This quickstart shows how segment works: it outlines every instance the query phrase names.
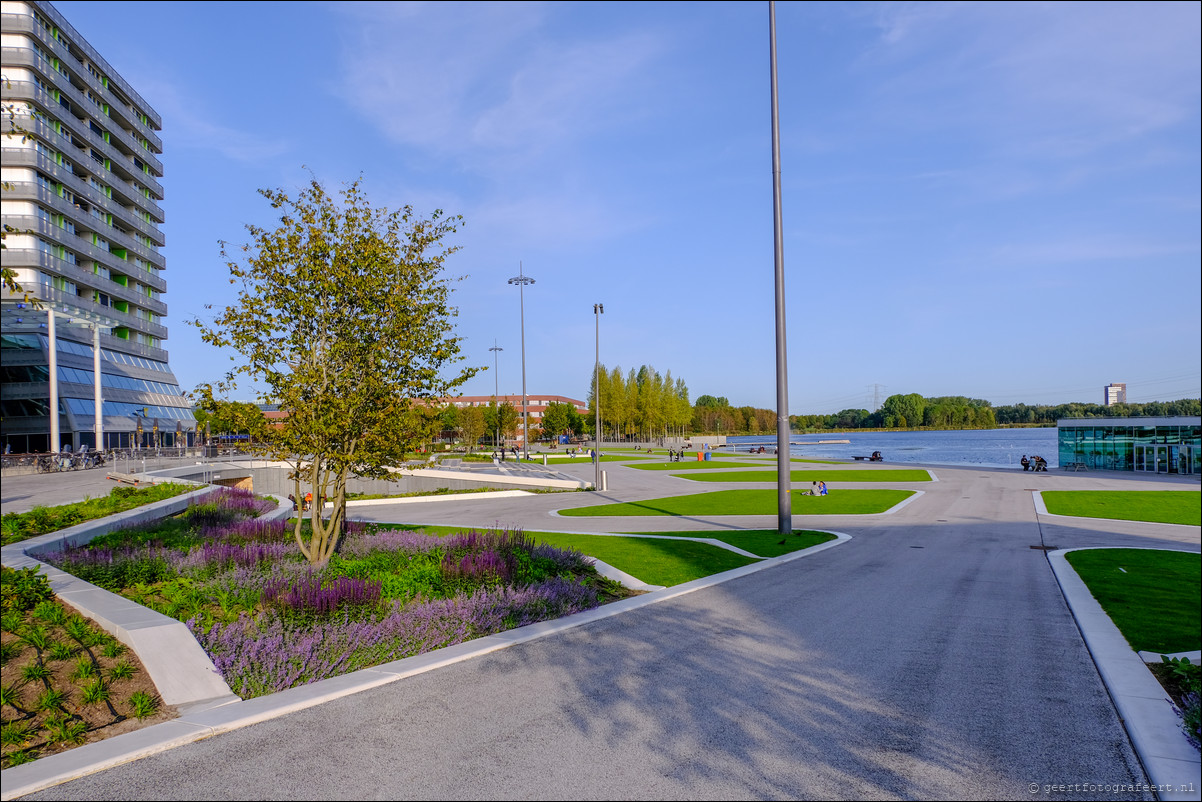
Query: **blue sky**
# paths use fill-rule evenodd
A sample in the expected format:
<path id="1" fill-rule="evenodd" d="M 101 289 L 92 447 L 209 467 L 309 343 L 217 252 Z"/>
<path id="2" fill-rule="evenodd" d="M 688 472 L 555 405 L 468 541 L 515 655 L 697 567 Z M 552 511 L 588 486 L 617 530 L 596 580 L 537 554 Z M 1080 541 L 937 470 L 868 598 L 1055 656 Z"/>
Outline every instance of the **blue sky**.
<path id="1" fill-rule="evenodd" d="M 600 361 L 627 369 L 646 364 L 686 381 L 692 398 L 719 394 L 739 406 L 776 407 L 768 3 L 191 3 L 57 2 L 56 7 L 163 117 L 171 365 L 185 390 L 221 376 L 229 362 L 184 323 L 232 300 L 217 241 L 244 242 L 244 224 L 273 222 L 258 187 L 298 188 L 311 172 L 332 189 L 361 175 L 373 204 L 464 215 L 448 274 L 465 277 L 452 293 L 467 363 L 487 368 L 462 388 L 465 395 L 522 392 L 517 268 L 537 279 L 525 292 L 527 391 L 586 398 L 596 344 L 593 303 L 601 302 Z M 1131 402 L 1200 397 L 1202 4 L 1194 3 L 783 3 L 777 9 L 790 413 L 872 408 L 874 394 L 968 395 L 1001 403 L 1101 402 L 1103 384 L 1126 381 Z M 493 341 L 503 347 L 495 375 Z"/>

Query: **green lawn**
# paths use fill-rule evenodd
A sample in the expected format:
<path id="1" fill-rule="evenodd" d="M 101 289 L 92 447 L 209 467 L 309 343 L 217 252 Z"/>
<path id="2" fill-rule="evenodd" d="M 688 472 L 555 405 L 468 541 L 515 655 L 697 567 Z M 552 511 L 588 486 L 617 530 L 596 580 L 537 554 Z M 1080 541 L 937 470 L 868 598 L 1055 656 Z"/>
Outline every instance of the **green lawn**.
<path id="1" fill-rule="evenodd" d="M 683 496 L 670 497 L 637 502 L 617 503 L 559 510 L 560 516 L 655 516 L 718 515 L 771 515 L 777 512 L 777 493 L 771 489 L 728 490 Z M 792 491 L 792 513 L 802 515 L 835 515 L 880 513 L 889 509 L 912 495 L 912 491 L 898 490 L 844 490 L 833 491 L 827 496 L 808 496 L 798 490 Z"/>
<path id="2" fill-rule="evenodd" d="M 791 484 L 810 483 L 814 481 L 863 483 L 872 482 L 923 482 L 930 481 L 930 476 L 927 471 L 919 469 L 884 469 L 880 470 L 812 470 L 791 472 Z M 737 471 L 698 475 L 681 475 L 689 480 L 708 482 L 777 482 L 777 470 L 759 470 L 757 471 Z"/>
<path id="3" fill-rule="evenodd" d="M 671 586 L 757 562 L 753 559 L 707 544 L 673 538 L 692 537 L 707 537 L 721 540 L 766 558 L 801 550 L 835 538 L 827 533 L 799 531 L 786 538 L 786 545 L 780 545 L 781 536 L 774 531 L 765 530 L 746 531 L 696 532 L 650 532 L 645 534 L 665 537 L 629 537 L 533 531 L 525 532 L 538 540 L 557 547 L 574 549 L 608 564 L 649 584 Z M 443 535 L 461 531 L 465 527 L 427 526 L 399 527 L 436 535 Z"/>
<path id="4" fill-rule="evenodd" d="M 1060 515 L 1179 524 L 1198 526 L 1202 524 L 1202 495 L 1193 491 L 1043 491 L 1041 494 L 1048 512 Z"/>
<path id="5" fill-rule="evenodd" d="M 1089 549 L 1070 552 L 1066 558 L 1135 651 L 1144 650 L 1163 654 L 1195 650 L 1202 646 L 1199 599 L 1202 589 L 1200 582 L 1200 559 L 1197 553 L 1141 549 Z"/>

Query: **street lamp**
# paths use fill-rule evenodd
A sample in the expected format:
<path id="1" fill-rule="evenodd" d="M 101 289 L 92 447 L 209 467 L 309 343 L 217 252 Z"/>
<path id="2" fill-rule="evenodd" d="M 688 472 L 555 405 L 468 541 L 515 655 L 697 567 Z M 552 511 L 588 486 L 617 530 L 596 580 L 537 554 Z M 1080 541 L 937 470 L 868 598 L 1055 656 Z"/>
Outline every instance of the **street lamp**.
<path id="1" fill-rule="evenodd" d="M 494 442 L 497 448 L 501 448 L 499 437 L 500 432 L 499 427 L 500 418 L 499 409 L 499 405 L 497 401 L 499 373 L 498 370 L 498 353 L 504 349 L 496 345 L 496 340 L 494 340 L 494 347 L 488 349 L 494 353 L 494 411 L 496 427 L 495 439 Z"/>
<path id="2" fill-rule="evenodd" d="M 596 352 L 595 375 L 595 447 L 594 451 L 595 475 L 594 490 L 601 490 L 600 453 L 601 429 L 600 402 L 600 388 L 599 384 L 600 374 L 599 351 L 599 320 L 604 311 L 603 304 L 594 304 L 594 309 L 596 324 Z"/>
<path id="3" fill-rule="evenodd" d="M 528 400 L 526 386 L 524 337 L 524 285 L 536 283 L 534 279 L 523 274 L 521 261 L 519 264 L 519 276 L 510 278 L 507 283 L 512 285 L 516 283 L 519 287 L 520 304 L 521 338 L 522 362 L 522 382 L 523 404 L 522 424 L 523 432 L 523 450 L 524 458 L 528 460 Z"/>

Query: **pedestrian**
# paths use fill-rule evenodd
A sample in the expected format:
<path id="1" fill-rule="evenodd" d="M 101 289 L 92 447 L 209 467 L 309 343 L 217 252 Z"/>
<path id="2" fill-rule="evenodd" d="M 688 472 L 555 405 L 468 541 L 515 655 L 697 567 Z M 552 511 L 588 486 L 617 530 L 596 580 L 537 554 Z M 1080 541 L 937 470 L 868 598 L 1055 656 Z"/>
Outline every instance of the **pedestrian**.
<path id="1" fill-rule="evenodd" d="M 303 505 L 303 510 L 307 511 L 311 508 L 312 504 L 312 499 L 313 497 L 312 492 L 307 492 L 304 498 Z"/>
<path id="2" fill-rule="evenodd" d="M 1030 462 L 1027 455 L 1023 454 L 1020 463 L 1024 471 L 1029 471 L 1030 467 Z"/>
<path id="3" fill-rule="evenodd" d="M 296 497 L 292 494 L 288 494 L 288 498 L 292 505 L 292 510 L 297 512 L 298 507 Z"/>

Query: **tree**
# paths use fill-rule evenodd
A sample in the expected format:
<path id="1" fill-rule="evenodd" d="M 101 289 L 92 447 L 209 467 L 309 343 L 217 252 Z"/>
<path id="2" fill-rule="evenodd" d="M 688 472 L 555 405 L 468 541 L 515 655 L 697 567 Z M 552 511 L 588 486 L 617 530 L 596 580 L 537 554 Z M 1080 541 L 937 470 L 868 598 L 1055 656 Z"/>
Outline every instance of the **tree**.
<path id="1" fill-rule="evenodd" d="M 470 406 L 460 410 L 458 416 L 459 429 L 470 453 L 486 431 L 484 411 L 480 406 Z"/>
<path id="2" fill-rule="evenodd" d="M 479 370 L 467 367 L 444 376 L 446 369 L 462 359 L 451 321 L 457 312 L 448 305 L 450 289 L 441 272 L 446 258 L 458 249 L 442 243 L 463 219 L 436 212 L 429 218 L 418 218 L 409 205 L 397 211 L 372 208 L 357 180 L 342 190 L 340 203 L 315 178 L 294 197 L 282 190 L 259 190 L 281 217 L 275 230 L 248 225 L 251 242 L 233 250 L 221 243 L 232 282 L 242 284 L 236 301 L 209 323 L 194 321 L 207 343 L 236 353 L 234 368 L 225 377 L 231 387 L 241 374 L 259 383 L 287 416 L 280 427 L 271 430 L 260 451 L 291 464 L 297 498 L 305 481 L 320 500 L 334 503 L 329 520 L 323 518 L 324 504 L 314 504 L 307 541 L 298 516 L 293 536 L 309 562 L 322 566 L 336 550 L 344 519 L 346 484 L 351 475 L 389 479 L 407 451 L 429 440 L 440 425 L 439 408 L 429 400 L 445 397 Z"/>
<path id="3" fill-rule="evenodd" d="M 572 404 L 558 402 L 548 404 L 541 418 L 541 428 L 543 433 L 550 437 L 579 431 L 580 427 L 581 417 Z"/>
<path id="4" fill-rule="evenodd" d="M 257 405 L 249 402 L 235 402 L 218 399 L 213 396 L 211 385 L 206 384 L 198 387 L 196 393 L 199 397 L 194 413 L 198 425 L 207 425 L 210 432 L 218 434 L 246 434 L 251 442 L 261 441 L 267 436 L 268 424 L 263 412 Z"/>
<path id="5" fill-rule="evenodd" d="M 520 423 L 521 415 L 513 403 L 506 401 L 500 404 L 496 409 L 496 414 L 499 419 L 499 428 L 503 438 L 516 438 Z"/>

